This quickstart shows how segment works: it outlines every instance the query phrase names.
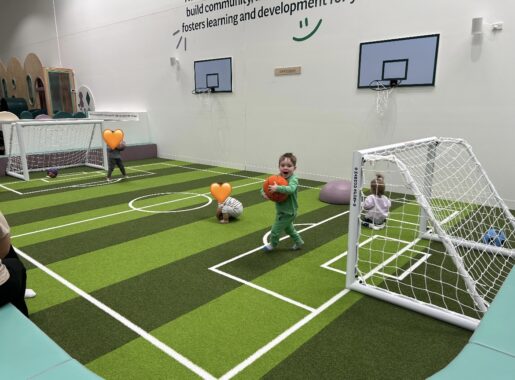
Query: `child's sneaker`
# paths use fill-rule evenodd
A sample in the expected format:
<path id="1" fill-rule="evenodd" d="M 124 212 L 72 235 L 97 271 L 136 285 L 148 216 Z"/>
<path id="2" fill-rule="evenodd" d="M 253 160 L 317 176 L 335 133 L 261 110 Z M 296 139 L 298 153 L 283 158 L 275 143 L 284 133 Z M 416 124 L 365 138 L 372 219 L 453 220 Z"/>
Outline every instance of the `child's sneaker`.
<path id="1" fill-rule="evenodd" d="M 275 248 L 269 243 L 265 245 L 264 245 L 262 249 L 263 252 L 269 252 L 273 250 Z"/>
<path id="2" fill-rule="evenodd" d="M 304 244 L 305 243 L 294 243 L 294 244 L 291 249 L 294 251 L 296 251 L 302 249 L 302 248 Z"/>
<path id="3" fill-rule="evenodd" d="M 385 227 L 385 223 L 381 223 L 383 224 L 371 224 L 371 228 L 374 230 L 380 230 L 384 228 Z"/>
<path id="4" fill-rule="evenodd" d="M 108 182 L 111 182 L 113 180 L 110 178 L 106 178 L 107 183 Z"/>
<path id="5" fill-rule="evenodd" d="M 128 175 L 124 175 L 123 178 L 123 179 L 127 179 L 130 177 Z"/>
<path id="6" fill-rule="evenodd" d="M 36 296 L 36 292 L 32 289 L 28 288 L 25 291 L 24 298 L 34 298 Z"/>

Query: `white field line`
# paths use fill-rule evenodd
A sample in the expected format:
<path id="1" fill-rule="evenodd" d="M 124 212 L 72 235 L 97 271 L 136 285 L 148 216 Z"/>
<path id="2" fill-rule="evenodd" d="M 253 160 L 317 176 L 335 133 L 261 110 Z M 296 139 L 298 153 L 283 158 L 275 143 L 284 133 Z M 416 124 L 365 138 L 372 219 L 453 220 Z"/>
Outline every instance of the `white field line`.
<path id="1" fill-rule="evenodd" d="M 338 269 L 328 266 L 326 267 L 322 267 L 325 269 L 336 272 L 337 273 L 344 275 L 346 275 L 346 271 L 345 271 Z"/>
<path id="2" fill-rule="evenodd" d="M 46 228 L 39 230 L 29 232 L 12 236 L 12 238 L 16 238 L 45 232 L 57 229 L 65 228 L 71 226 L 91 222 L 102 219 L 116 216 L 121 215 L 127 213 L 139 211 L 140 210 L 131 209 L 123 211 L 91 218 L 65 224 Z M 177 202 L 193 198 L 190 196 L 187 197 L 178 199 L 142 207 L 139 209 L 145 209 L 158 206 L 164 204 Z M 254 182 L 252 183 L 236 186 L 233 188 L 239 188 L 255 184 L 260 182 Z M 211 193 L 198 194 L 201 195 L 207 195 Z"/>
<path id="3" fill-rule="evenodd" d="M 300 302 L 263 287 L 231 274 L 223 271 L 218 268 L 229 263 L 240 259 L 251 254 L 259 251 L 259 253 L 264 246 L 260 246 L 249 251 L 211 267 L 208 269 L 221 275 L 265 293 L 284 301 L 304 309 L 308 311 L 313 312 L 315 309 Z M 300 233 L 312 228 L 313 228 L 350 212 L 346 211 L 326 219 L 320 222 L 311 224 L 307 227 L 298 231 Z M 290 237 L 288 236 L 283 236 L 280 240 L 284 240 Z"/>
<path id="4" fill-rule="evenodd" d="M 257 251 L 259 251 L 265 246 L 263 245 L 247 252 L 241 254 L 223 262 L 215 265 L 209 268 L 210 270 L 215 269 L 216 269 L 229 263 L 240 259 L 241 258 L 251 254 Z M 305 228 L 298 231 L 300 233 L 308 230 L 330 221 L 338 217 L 345 215 L 349 213 L 349 211 L 345 211 L 345 212 L 338 214 L 317 223 L 315 223 Z M 280 240 L 284 240 L 285 239 L 289 237 L 287 236 L 283 236 Z"/>
<path id="5" fill-rule="evenodd" d="M 89 294 L 76 286 L 61 276 L 37 261 L 30 256 L 16 248 L 15 247 L 16 252 L 41 270 L 95 306 L 131 330 L 157 348 L 187 368 L 199 376 L 205 379 L 216 379 L 215 377 L 185 357 L 126 318 Z"/>
<path id="6" fill-rule="evenodd" d="M 412 250 L 410 250 L 410 251 L 421 254 L 422 256 L 421 258 L 417 260 L 414 264 L 405 270 L 400 276 L 396 276 L 386 273 L 382 272 L 378 272 L 378 273 L 383 275 L 383 276 L 398 280 L 398 281 L 402 281 L 410 274 L 419 266 L 428 259 L 431 255 L 423 252 Z"/>
<path id="7" fill-rule="evenodd" d="M 77 176 L 79 179 L 83 178 L 103 176 L 104 174 L 100 174 L 100 172 L 98 171 L 88 171 L 90 172 L 78 171 L 80 172 L 75 172 L 63 174 L 59 174 L 58 178 L 51 178 L 47 177 L 39 178 L 40 181 L 49 183 L 64 182 L 77 179 Z"/>
<path id="8" fill-rule="evenodd" d="M 149 166 L 157 166 L 158 169 L 161 166 L 169 166 L 164 164 L 166 163 L 156 162 L 158 163 L 152 163 L 137 165 L 133 166 L 129 166 L 126 168 L 134 169 L 132 168 L 137 168 Z M 36 178 L 38 179 L 32 179 L 28 181 L 21 181 L 19 180 L 5 183 L 5 185 L 16 184 L 25 183 L 36 182 L 41 180 L 41 178 Z M 194 169 L 196 168 L 191 168 Z"/>
<path id="9" fill-rule="evenodd" d="M 339 255 L 325 263 L 321 265 L 322 268 L 346 275 L 346 271 L 345 271 L 331 267 L 331 264 L 337 261 L 346 256 L 347 256 L 347 251 Z"/>
<path id="10" fill-rule="evenodd" d="M 271 231 L 269 231 L 262 237 L 263 245 L 266 245 L 268 242 L 268 237 L 271 233 Z M 301 223 L 297 224 L 294 224 L 294 226 L 300 226 L 304 225 L 309 226 L 311 226 L 315 223 Z M 284 240 L 290 237 L 286 236 L 281 238 L 280 237 L 280 241 Z"/>
<path id="11" fill-rule="evenodd" d="M 346 275 L 346 271 L 341 270 L 331 267 L 331 263 L 332 264 L 337 261 L 346 256 L 348 251 L 346 251 L 321 265 L 322 268 L 337 272 Z M 375 235 L 371 237 L 360 243 L 359 246 L 360 247 L 366 244 L 367 244 L 378 236 L 379 235 Z"/>
<path id="12" fill-rule="evenodd" d="M 227 380 L 232 378 L 235 376 L 282 342 L 320 314 L 348 293 L 350 292 L 347 288 L 331 298 L 325 303 L 279 335 L 271 341 L 259 349 L 253 354 L 230 370 L 221 377 L 220 380 Z"/>
<path id="13" fill-rule="evenodd" d="M 419 238 L 410 243 L 400 240 L 379 235 L 373 235 L 359 244 L 359 248 L 378 238 L 406 243 L 408 245 L 396 253 L 393 257 L 398 257 L 408 250 L 416 253 L 422 255 L 420 259 L 407 269 L 399 276 L 395 276 L 382 272 L 379 270 L 393 260 L 392 257 L 375 267 L 373 271 L 364 278 L 369 278 L 373 274 L 377 273 L 392 278 L 402 281 L 419 266 L 432 255 L 417 250 L 409 249 L 421 240 Z M 346 271 L 345 271 L 331 267 L 331 264 L 339 260 L 347 255 L 347 251 L 346 251 L 321 265 L 322 268 L 346 275 Z"/>
<path id="14" fill-rule="evenodd" d="M 149 166 L 155 166 L 158 168 L 161 166 L 170 166 L 166 164 L 158 162 L 159 163 L 151 163 L 132 166 L 127 166 L 126 169 L 129 170 L 141 171 L 147 173 L 155 174 L 155 173 L 143 170 L 139 170 L 135 168 L 137 168 Z M 20 181 L 11 181 L 13 182 L 8 182 L 3 185 L 0 186 L 1 187 L 7 190 L 15 193 L 19 195 L 38 193 L 36 192 L 21 193 L 9 187 L 4 185 L 19 184 L 20 184 Z M 39 178 L 37 179 L 33 179 L 28 181 L 24 181 L 24 183 L 27 183 L 44 180 L 45 179 Z M 46 191 L 48 190 L 41 190 L 41 192 Z M 61 188 L 57 188 L 58 189 L 62 189 L 63 187 L 59 187 Z M 51 190 L 55 190 L 56 188 L 51 189 Z M 47 180 L 45 181 L 49 182 L 51 181 Z M 91 172 L 92 173 L 98 173 L 96 172 Z M 69 187 L 64 187 L 64 188 L 68 188 Z M 90 173 L 90 172 L 86 172 L 86 173 Z M 191 168 L 194 169 L 195 171 L 195 168 Z M 103 171 L 102 174 L 100 175 L 103 175 Z"/>
<path id="15" fill-rule="evenodd" d="M 1 187 L 7 190 L 8 191 L 15 193 L 18 195 L 22 195 L 24 194 L 20 192 L 15 190 L 3 185 L 0 185 L 0 187 Z"/>
<path id="16" fill-rule="evenodd" d="M 130 168 L 131 171 L 135 171 L 140 172 L 151 174 L 156 174 L 156 173 L 144 170 L 138 169 L 136 169 L 136 166 L 132 167 L 132 166 L 128 166 L 127 168 L 126 166 L 127 172 Z"/>
<path id="17" fill-rule="evenodd" d="M 22 195 L 29 195 L 59 190 L 71 188 L 85 188 L 90 187 L 110 185 L 114 183 L 120 182 L 123 178 L 116 178 L 109 182 L 104 179 L 90 182 L 65 186 L 53 187 L 45 189 L 30 191 L 22 193 Z M 132 175 L 131 178 L 135 178 L 149 176 L 155 174 L 150 172 L 145 172 L 145 174 Z"/>
<path id="18" fill-rule="evenodd" d="M 406 246 L 383 262 L 375 267 L 375 268 L 364 276 L 365 280 L 371 277 L 377 273 L 382 273 L 381 270 L 394 260 L 395 260 L 400 256 L 407 250 L 409 250 L 421 240 L 421 238 L 416 239 L 411 242 L 401 240 L 393 238 L 387 238 L 383 236 L 378 236 L 387 240 L 391 240 L 407 244 Z"/>
<path id="19" fill-rule="evenodd" d="M 260 291 L 270 295 L 281 300 L 294 305 L 298 307 L 302 308 L 312 313 L 315 309 L 300 302 L 294 300 L 288 297 L 282 295 L 278 293 L 247 281 L 238 277 L 222 271 L 218 269 L 208 268 L 212 271 L 226 277 Z"/>

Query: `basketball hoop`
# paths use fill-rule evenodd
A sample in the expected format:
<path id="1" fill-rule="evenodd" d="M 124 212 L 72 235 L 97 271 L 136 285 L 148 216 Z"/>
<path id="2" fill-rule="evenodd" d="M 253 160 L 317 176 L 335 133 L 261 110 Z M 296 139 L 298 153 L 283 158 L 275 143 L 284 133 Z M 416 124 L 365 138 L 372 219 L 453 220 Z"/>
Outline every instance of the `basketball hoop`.
<path id="1" fill-rule="evenodd" d="M 395 87 L 396 86 L 385 86 L 384 82 L 377 80 L 375 80 L 370 83 L 369 88 L 372 90 L 376 91 L 376 112 L 381 118 L 384 114 L 388 106 L 388 102 L 389 96 Z"/>

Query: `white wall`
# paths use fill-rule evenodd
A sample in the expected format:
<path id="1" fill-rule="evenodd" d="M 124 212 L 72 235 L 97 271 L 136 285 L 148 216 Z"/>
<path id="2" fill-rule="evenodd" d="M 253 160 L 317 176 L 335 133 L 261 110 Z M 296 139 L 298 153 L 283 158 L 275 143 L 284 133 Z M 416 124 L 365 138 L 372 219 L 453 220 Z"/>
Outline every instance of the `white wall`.
<path id="1" fill-rule="evenodd" d="M 32 52 L 36 52 L 42 61 L 57 63 L 57 43 L 52 0 L 2 0 L 0 4 L 0 34 L 2 38 L 0 45 L 0 58 L 6 67 L 9 60 L 13 56 L 18 58 L 23 65 L 25 59 L 28 53 Z"/>
<path id="2" fill-rule="evenodd" d="M 512 144 L 515 139 L 513 98 L 515 57 L 515 5 L 508 0 L 456 0 L 452 1 L 392 0 L 372 1 L 358 0 L 323 6 L 291 15 L 277 15 L 232 25 L 172 35 L 185 22 L 200 21 L 215 14 L 186 17 L 186 8 L 222 1 L 137 0 L 55 0 L 57 20 L 57 39 L 51 0 L 1 0 L 0 31 L 10 41 L 0 47 L 0 58 L 6 63 L 12 54 L 23 60 L 29 51 L 37 53 L 47 66 L 63 65 L 75 69 L 77 85 L 86 84 L 92 89 L 98 109 L 118 111 L 147 111 L 153 138 L 160 156 L 267 171 L 275 170 L 277 157 L 285 151 L 292 151 L 299 157 L 298 170 L 301 176 L 313 178 L 349 177 L 352 150 L 435 135 L 461 137 L 469 141 L 502 196 L 515 200 L 515 178 L 510 175 Z M 440 44 L 435 87 L 396 89 L 391 95 L 387 111 L 382 118 L 375 113 L 375 92 L 356 89 L 359 47 L 360 42 L 427 34 L 440 33 Z M 193 95 L 193 60 L 233 56 L 233 94 Z M 483 16 L 486 22 L 504 20 L 504 30 L 494 33 L 485 25 L 482 39 L 471 36 L 472 17 Z M 298 24 L 307 17 L 311 28 L 321 18 L 323 23 L 311 39 L 296 43 L 291 37 L 307 34 Z M 221 16 L 279 4 L 270 0 L 256 0 L 248 7 L 238 6 L 216 13 Z M 302 66 L 301 76 L 275 77 L 274 67 Z M 187 50 L 176 46 L 180 35 L 187 38 Z M 171 56 L 179 59 L 179 66 L 170 66 Z"/>

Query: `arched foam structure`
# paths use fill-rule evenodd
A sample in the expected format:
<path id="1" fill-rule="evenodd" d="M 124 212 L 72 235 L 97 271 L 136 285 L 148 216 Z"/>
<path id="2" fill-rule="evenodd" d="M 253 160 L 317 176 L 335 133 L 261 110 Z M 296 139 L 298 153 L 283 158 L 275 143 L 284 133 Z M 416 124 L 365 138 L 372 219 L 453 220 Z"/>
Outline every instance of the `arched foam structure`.
<path id="1" fill-rule="evenodd" d="M 0 121 L 15 121 L 19 120 L 18 116 L 10 112 L 6 111 L 1 111 L 0 114 Z"/>
<path id="2" fill-rule="evenodd" d="M 34 119 L 33 114 L 29 111 L 25 110 L 20 113 L 20 119 Z"/>
<path id="3" fill-rule="evenodd" d="M 332 204 L 350 204 L 351 188 L 351 182 L 347 180 L 335 180 L 327 183 L 321 188 L 319 199 L 324 202 Z"/>

